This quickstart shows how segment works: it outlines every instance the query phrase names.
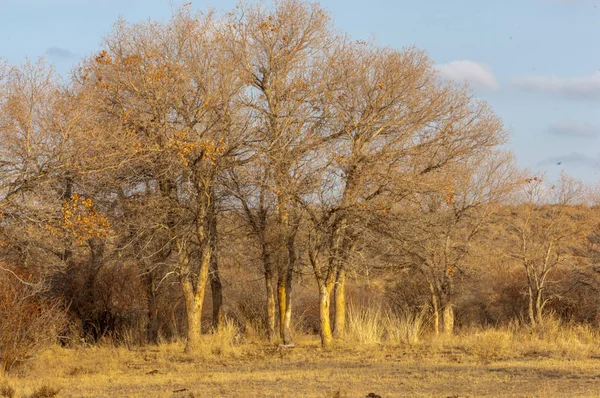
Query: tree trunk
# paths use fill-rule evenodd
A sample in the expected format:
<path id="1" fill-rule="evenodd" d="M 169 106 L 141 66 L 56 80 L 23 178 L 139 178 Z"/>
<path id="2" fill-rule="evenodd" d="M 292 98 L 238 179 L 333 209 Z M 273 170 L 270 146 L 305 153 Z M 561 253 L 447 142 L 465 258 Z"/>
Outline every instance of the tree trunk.
<path id="1" fill-rule="evenodd" d="M 325 283 L 323 283 L 319 290 L 319 306 L 320 324 L 320 328 L 321 344 L 324 349 L 330 349 L 333 343 L 333 337 L 331 328 L 330 315 L 330 304 L 331 290 L 332 286 Z"/>
<path id="2" fill-rule="evenodd" d="M 543 306 L 542 301 L 543 303 L 542 290 L 537 288 L 536 293 L 535 307 L 536 309 L 536 316 L 538 324 L 541 324 L 543 321 Z"/>
<path id="3" fill-rule="evenodd" d="M 439 334 L 440 315 L 439 310 L 439 302 L 437 296 L 434 294 L 432 294 L 432 298 L 433 320 L 433 325 L 434 333 L 437 337 Z"/>
<path id="4" fill-rule="evenodd" d="M 273 277 L 271 271 L 265 271 L 266 300 L 266 318 L 267 336 L 269 341 L 273 341 L 275 338 L 275 290 L 273 284 Z"/>
<path id="5" fill-rule="evenodd" d="M 283 344 L 287 346 L 293 345 L 291 334 L 292 301 L 293 277 L 296 262 L 295 241 L 295 233 L 290 231 L 290 232 L 287 238 L 288 263 L 285 281 L 285 311 L 283 319 L 284 320 L 283 327 Z"/>
<path id="6" fill-rule="evenodd" d="M 289 268 L 286 276 L 285 289 L 285 308 L 283 328 L 283 343 L 285 346 L 289 346 L 293 345 L 291 334 L 291 327 L 292 305 L 292 286 L 293 272 L 291 268 Z"/>
<path id="7" fill-rule="evenodd" d="M 335 306 L 334 307 L 334 336 L 337 338 L 342 337 L 345 331 L 346 315 L 346 307 L 345 284 L 345 271 L 342 264 L 337 273 L 336 278 L 334 293 Z"/>
<path id="8" fill-rule="evenodd" d="M 221 328 L 224 324 L 225 319 L 224 315 L 223 306 L 223 302 L 222 283 L 221 281 L 216 257 L 213 256 L 213 260 L 211 262 L 210 278 L 211 282 L 212 310 L 212 324 L 214 329 L 217 330 Z"/>
<path id="9" fill-rule="evenodd" d="M 208 235 L 211 254 L 210 259 L 210 273 L 212 304 L 212 324 L 214 329 L 217 330 L 223 326 L 224 322 L 223 300 L 222 285 L 218 264 L 217 251 L 218 242 L 216 204 L 215 204 L 214 198 L 210 202 L 207 213 L 208 223 Z"/>
<path id="10" fill-rule="evenodd" d="M 280 334 L 284 345 L 289 346 L 293 345 L 291 335 L 292 295 L 292 290 L 293 274 L 295 267 L 296 260 L 295 243 L 295 237 L 297 226 L 292 223 L 289 216 L 291 204 L 289 194 L 283 193 L 278 196 L 279 211 L 280 244 L 287 249 L 287 263 L 280 264 L 279 271 L 278 290 L 279 306 Z M 287 173 L 278 174 L 277 186 L 286 189 L 286 178 L 281 176 Z"/>
<path id="11" fill-rule="evenodd" d="M 188 353 L 192 353 L 198 350 L 201 340 L 201 325 L 202 305 L 202 301 L 199 301 L 194 291 L 191 281 L 185 279 L 182 284 L 184 294 L 186 314 L 187 324 L 187 330 L 185 352 Z"/>
<path id="12" fill-rule="evenodd" d="M 180 276 L 185 301 L 187 324 L 186 346 L 185 351 L 188 353 L 196 351 L 200 345 L 201 335 L 201 331 L 202 311 L 207 282 L 209 275 L 210 262 L 212 255 L 210 247 L 206 246 L 203 251 L 200 267 L 196 279 L 196 283 L 192 283 L 191 279 L 192 275 L 189 269 L 189 259 L 186 253 L 182 256 L 184 257 L 181 267 L 184 271 Z"/>
<path id="13" fill-rule="evenodd" d="M 144 280 L 146 287 L 148 306 L 146 334 L 147 342 L 149 344 L 158 344 L 158 340 L 159 324 L 157 300 L 156 293 L 154 287 L 154 278 L 150 270 L 147 270 L 145 276 Z"/>
<path id="14" fill-rule="evenodd" d="M 535 311 L 534 306 L 534 295 L 533 290 L 530 286 L 528 289 L 529 295 L 528 310 L 528 314 L 530 322 L 532 327 L 536 327 L 537 322 L 536 321 Z"/>
<path id="15" fill-rule="evenodd" d="M 454 332 L 454 313 L 453 309 L 452 304 L 446 301 L 443 307 L 443 328 L 444 334 L 448 335 L 452 335 Z"/>
<path id="16" fill-rule="evenodd" d="M 283 341 L 284 335 L 284 328 L 286 308 L 286 296 L 287 298 L 285 283 L 285 279 L 281 275 L 278 279 L 278 297 L 279 327 L 279 331 L 280 337 Z"/>

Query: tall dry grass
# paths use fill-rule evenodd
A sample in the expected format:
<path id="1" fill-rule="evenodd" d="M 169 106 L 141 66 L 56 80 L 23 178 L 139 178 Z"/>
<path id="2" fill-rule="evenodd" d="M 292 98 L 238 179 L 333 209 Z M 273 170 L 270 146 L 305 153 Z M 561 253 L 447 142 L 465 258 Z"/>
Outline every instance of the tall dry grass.
<path id="1" fill-rule="evenodd" d="M 420 341 L 425 329 L 426 319 L 426 309 L 415 311 L 405 310 L 399 313 L 396 313 L 380 307 L 366 309 L 350 305 L 347 319 L 348 323 L 344 341 L 356 345 L 370 345 L 387 344 L 411 346 L 418 344 Z"/>
<path id="2" fill-rule="evenodd" d="M 482 328 L 471 328 L 460 331 L 447 345 L 462 350 L 467 354 L 474 356 L 482 360 L 499 360 L 513 358 L 549 358 L 572 359 L 584 359 L 594 357 L 600 354 L 600 332 L 588 325 L 562 322 L 556 315 L 548 314 L 543 321 L 535 327 L 531 327 L 521 321 L 516 320 L 505 326 Z"/>
<path id="3" fill-rule="evenodd" d="M 556 315 L 548 314 L 542 323 L 533 328 L 523 321 L 515 320 L 506 325 L 491 327 L 471 327 L 460 329 L 452 336 L 442 335 L 436 336 L 431 329 L 426 307 L 416 311 L 405 311 L 397 313 L 380 308 L 365 309 L 351 305 L 348 312 L 347 331 L 340 344 L 344 346 L 367 349 L 373 346 L 398 346 L 408 348 L 418 346 L 420 352 L 432 356 L 443 356 L 449 353 L 455 353 L 485 361 L 532 357 L 549 358 L 584 359 L 600 355 L 600 331 L 588 325 L 562 322 Z"/>

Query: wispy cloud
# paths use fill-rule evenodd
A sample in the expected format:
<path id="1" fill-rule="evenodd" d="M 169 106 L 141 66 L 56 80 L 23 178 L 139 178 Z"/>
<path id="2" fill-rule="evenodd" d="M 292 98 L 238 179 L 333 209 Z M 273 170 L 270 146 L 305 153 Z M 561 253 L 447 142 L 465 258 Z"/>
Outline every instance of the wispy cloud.
<path id="1" fill-rule="evenodd" d="M 550 94 L 554 94 L 577 100 L 600 100 L 600 70 L 588 76 L 562 78 L 557 76 L 531 76 L 517 79 L 512 82 L 514 86 L 523 90 L 528 91 Z"/>
<path id="2" fill-rule="evenodd" d="M 573 122 L 565 122 L 561 123 L 557 123 L 553 124 L 548 128 L 548 132 L 554 135 L 563 136 L 585 138 L 595 138 L 600 137 L 600 127 L 592 125 L 587 123 Z"/>
<path id="3" fill-rule="evenodd" d="M 486 65 L 467 60 L 457 60 L 445 64 L 441 64 L 436 66 L 441 77 L 448 80 L 453 80 L 459 82 L 466 82 L 476 88 L 493 91 L 499 89 L 499 85 L 491 69 Z"/>
<path id="4" fill-rule="evenodd" d="M 580 153 L 574 152 L 567 155 L 559 156 L 555 156 L 549 157 L 543 160 L 536 165 L 539 166 L 549 166 L 554 165 L 559 166 L 563 165 L 581 167 L 585 167 L 593 169 L 598 170 L 600 169 L 600 158 L 596 157 L 596 158 Z"/>
<path id="5" fill-rule="evenodd" d="M 54 46 L 50 48 L 45 52 L 51 57 L 69 59 L 77 57 L 75 56 L 77 55 L 73 53 L 67 49 L 65 49 L 60 47 Z"/>

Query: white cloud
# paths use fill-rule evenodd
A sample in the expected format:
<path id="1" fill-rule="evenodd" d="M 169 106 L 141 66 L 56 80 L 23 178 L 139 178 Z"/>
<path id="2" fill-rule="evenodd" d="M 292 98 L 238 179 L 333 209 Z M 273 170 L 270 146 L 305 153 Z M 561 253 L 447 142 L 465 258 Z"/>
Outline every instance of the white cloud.
<path id="1" fill-rule="evenodd" d="M 499 85 L 491 69 L 486 65 L 467 60 L 458 60 L 436 66 L 441 77 L 448 80 L 453 80 L 459 82 L 466 82 L 473 86 L 473 87 L 492 91 L 498 89 Z"/>
<path id="2" fill-rule="evenodd" d="M 561 123 L 556 123 L 550 126 L 549 126 L 548 130 L 551 134 L 565 136 L 587 138 L 595 138 L 600 136 L 600 127 L 592 125 L 587 123 L 575 122 L 565 122 Z"/>
<path id="3" fill-rule="evenodd" d="M 514 80 L 513 85 L 521 89 L 534 92 L 557 94 L 571 99 L 582 100 L 600 100 L 600 70 L 595 73 L 588 76 L 560 78 L 554 75 L 550 76 L 531 76 Z"/>

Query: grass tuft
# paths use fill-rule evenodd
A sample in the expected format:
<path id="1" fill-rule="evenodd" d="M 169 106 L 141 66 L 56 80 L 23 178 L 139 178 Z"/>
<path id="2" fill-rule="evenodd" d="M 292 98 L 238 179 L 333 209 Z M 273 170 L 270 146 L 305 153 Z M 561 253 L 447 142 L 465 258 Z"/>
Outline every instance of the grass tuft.
<path id="1" fill-rule="evenodd" d="M 30 398 L 52 398 L 58 395 L 60 391 L 60 389 L 59 388 L 55 388 L 45 385 L 35 390 L 29 397 Z"/>

